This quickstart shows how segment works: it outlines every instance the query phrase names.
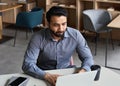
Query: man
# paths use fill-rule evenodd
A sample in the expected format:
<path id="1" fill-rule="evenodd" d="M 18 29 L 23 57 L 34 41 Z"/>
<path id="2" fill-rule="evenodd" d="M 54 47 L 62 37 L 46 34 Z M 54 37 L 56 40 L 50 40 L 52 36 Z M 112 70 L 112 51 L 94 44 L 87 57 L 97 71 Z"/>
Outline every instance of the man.
<path id="1" fill-rule="evenodd" d="M 79 31 L 75 29 L 68 27 L 67 26 L 67 11 L 63 8 L 58 6 L 54 6 L 46 13 L 46 17 L 48 22 L 48 28 L 41 30 L 33 35 L 27 49 L 25 54 L 25 58 L 23 63 L 23 67 L 22 67 L 24 72 L 38 78 L 43 79 L 47 81 L 53 85 L 55 85 L 56 79 L 61 75 L 55 74 L 50 74 L 44 71 L 45 70 L 59 69 L 72 67 L 70 63 L 71 57 L 75 51 L 75 49 L 78 54 L 79 58 L 82 62 L 80 70 L 77 72 L 81 72 L 90 71 L 91 64 L 92 66 L 93 64 L 93 57 L 89 48 L 85 40 Z M 70 21 L 73 22 L 75 21 Z"/>

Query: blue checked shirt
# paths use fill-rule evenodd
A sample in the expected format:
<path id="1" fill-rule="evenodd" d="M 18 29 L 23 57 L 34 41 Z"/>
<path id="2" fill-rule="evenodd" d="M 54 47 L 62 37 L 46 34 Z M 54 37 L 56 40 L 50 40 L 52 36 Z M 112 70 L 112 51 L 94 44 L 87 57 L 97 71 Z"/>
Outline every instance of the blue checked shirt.
<path id="1" fill-rule="evenodd" d="M 44 70 L 58 69 L 67 68 L 70 66 L 70 59 L 74 52 L 75 50 L 78 54 L 79 59 L 82 61 L 81 67 L 87 70 L 88 71 L 90 71 L 90 66 L 93 65 L 93 57 L 89 48 L 86 42 L 86 41 L 78 30 L 68 27 L 67 28 L 64 35 L 63 39 L 59 41 L 55 41 L 52 37 L 49 29 L 45 29 L 41 30 L 33 35 L 30 41 L 26 51 L 24 60 L 22 68 L 24 72 L 37 78 L 43 79 L 44 75 L 45 75 L 45 71 Z"/>

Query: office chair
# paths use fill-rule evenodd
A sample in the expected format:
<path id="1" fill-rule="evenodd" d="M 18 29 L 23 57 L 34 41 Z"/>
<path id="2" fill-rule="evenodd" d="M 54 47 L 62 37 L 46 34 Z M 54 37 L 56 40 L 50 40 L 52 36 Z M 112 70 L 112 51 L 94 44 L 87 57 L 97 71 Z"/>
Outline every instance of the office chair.
<path id="1" fill-rule="evenodd" d="M 111 21 L 111 16 L 107 10 L 97 9 L 98 10 L 92 9 L 88 9 L 90 10 L 84 10 L 83 13 L 83 21 L 84 29 L 90 31 L 95 32 L 96 33 L 95 40 L 95 56 L 97 53 L 97 43 L 99 36 L 100 33 L 107 33 L 106 44 L 106 56 L 107 54 L 107 45 L 109 37 L 109 32 L 110 34 L 110 35 L 113 51 L 114 49 L 114 47 L 112 39 L 112 34 L 111 33 L 112 29 L 108 27 L 107 28 L 107 24 Z"/>
<path id="2" fill-rule="evenodd" d="M 36 26 L 41 24 L 42 23 L 43 15 L 43 9 L 41 8 L 36 7 L 30 10 L 32 11 L 29 12 L 22 12 L 18 13 L 17 17 L 16 18 L 16 24 L 15 25 L 16 29 L 14 39 L 14 47 L 16 43 L 16 39 L 18 28 L 22 28 L 26 29 L 26 40 L 28 37 L 28 30 L 30 30 L 33 34 L 33 30 Z"/>

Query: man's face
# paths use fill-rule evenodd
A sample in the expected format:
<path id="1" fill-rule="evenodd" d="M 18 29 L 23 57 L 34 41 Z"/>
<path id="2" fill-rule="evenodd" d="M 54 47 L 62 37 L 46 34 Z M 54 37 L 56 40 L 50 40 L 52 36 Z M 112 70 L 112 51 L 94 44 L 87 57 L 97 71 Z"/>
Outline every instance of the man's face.
<path id="1" fill-rule="evenodd" d="M 63 37 L 65 30 L 66 32 L 67 22 L 67 17 L 65 16 L 52 16 L 50 20 L 49 27 L 52 33 L 52 35 L 56 36 L 57 37 Z"/>

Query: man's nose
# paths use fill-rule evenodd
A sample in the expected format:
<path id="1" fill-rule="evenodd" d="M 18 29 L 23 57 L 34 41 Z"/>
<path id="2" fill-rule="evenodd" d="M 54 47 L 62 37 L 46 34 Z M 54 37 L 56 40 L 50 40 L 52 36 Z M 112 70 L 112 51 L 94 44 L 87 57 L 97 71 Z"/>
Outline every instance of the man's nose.
<path id="1" fill-rule="evenodd" d="M 62 25 L 59 26 L 59 31 L 64 31 L 64 29 Z"/>

